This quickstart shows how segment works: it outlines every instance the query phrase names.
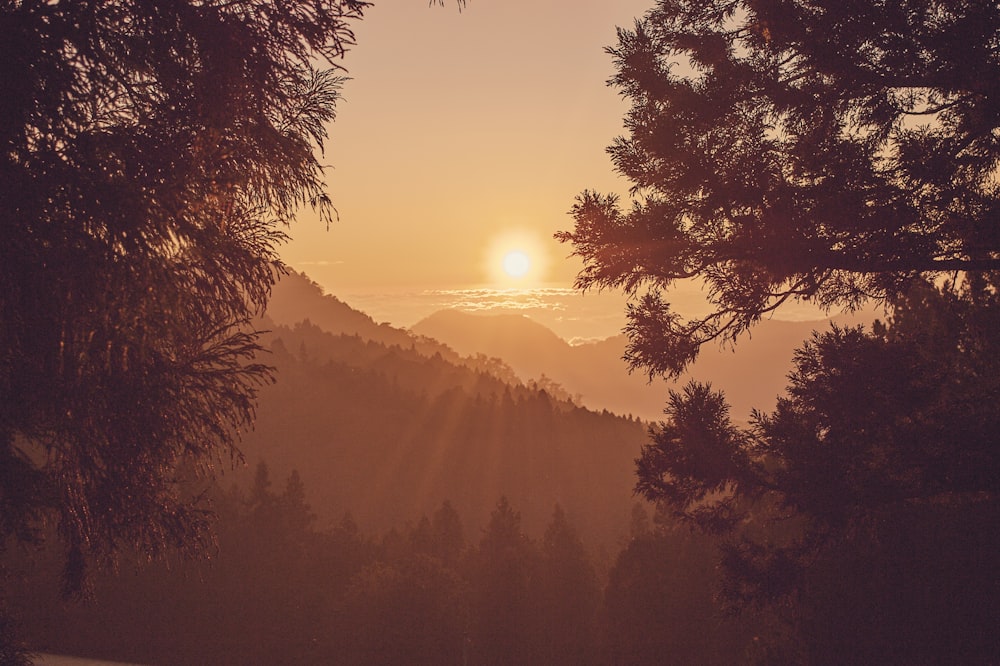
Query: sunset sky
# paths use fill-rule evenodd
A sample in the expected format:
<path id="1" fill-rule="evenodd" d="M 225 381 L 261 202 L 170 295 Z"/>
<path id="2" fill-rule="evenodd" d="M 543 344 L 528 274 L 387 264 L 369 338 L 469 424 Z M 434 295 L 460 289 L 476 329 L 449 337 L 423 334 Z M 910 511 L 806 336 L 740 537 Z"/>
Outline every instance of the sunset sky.
<path id="1" fill-rule="evenodd" d="M 566 259 L 570 248 L 554 242 L 552 233 L 572 226 L 568 211 L 582 188 L 626 192 L 628 184 L 614 173 L 604 148 L 621 132 L 626 103 L 605 83 L 613 71 L 611 59 L 602 49 L 615 42 L 615 25 L 628 26 L 651 5 L 651 0 L 604 2 L 501 0 L 470 0 L 461 14 L 454 5 L 429 7 L 424 0 L 395 0 L 377 3 L 357 27 L 358 44 L 344 60 L 352 80 L 345 85 L 325 157 L 330 188 L 341 219 L 328 230 L 306 211 L 290 231 L 294 239 L 283 250 L 284 260 L 351 304 L 398 325 L 407 325 L 423 311 L 449 302 L 447 297 L 418 302 L 444 290 L 479 288 L 550 288 L 534 297 L 570 299 L 610 317 L 599 334 L 615 333 L 621 326 L 621 297 L 572 295 L 552 290 L 569 289 L 580 263 Z M 522 250 L 531 264 L 523 278 L 512 279 L 501 270 L 505 252 Z"/>
<path id="2" fill-rule="evenodd" d="M 321 284 L 328 291 L 379 320 L 406 327 L 439 308 L 455 306 L 474 311 L 524 312 L 569 339 L 617 335 L 624 323 L 624 299 L 620 294 L 574 293 L 571 285 L 580 265 L 551 235 L 573 226 L 568 213 L 578 192 L 588 188 L 627 194 L 629 183 L 615 173 L 604 148 L 622 132 L 627 103 L 606 82 L 615 70 L 605 47 L 616 43 L 616 26 L 628 27 L 652 5 L 652 0 L 581 2 L 574 0 L 470 0 L 461 13 L 453 2 L 430 8 L 425 0 L 388 0 L 376 4 L 357 28 L 357 45 L 343 62 L 350 72 L 325 154 L 330 189 L 341 219 L 328 230 L 306 210 L 290 231 L 294 239 L 282 250 L 285 261 Z M 706 310 L 697 288 L 691 287 L 671 298 L 689 317 Z M 514 279 L 503 272 L 504 255 L 518 249 L 530 263 L 524 276 Z M 815 318 L 786 307 L 780 316 Z"/>

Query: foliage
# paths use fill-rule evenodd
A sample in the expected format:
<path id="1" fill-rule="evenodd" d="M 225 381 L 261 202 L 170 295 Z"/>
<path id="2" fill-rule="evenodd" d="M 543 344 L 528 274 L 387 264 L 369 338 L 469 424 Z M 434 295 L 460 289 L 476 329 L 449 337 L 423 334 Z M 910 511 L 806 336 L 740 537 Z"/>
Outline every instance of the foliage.
<path id="1" fill-rule="evenodd" d="M 749 486 L 752 490 L 757 479 L 750 466 L 748 436 L 731 422 L 724 396 L 707 385 L 691 382 L 680 393 L 671 390 L 666 413 L 669 419 L 650 429 L 652 442 L 643 447 L 642 455 L 637 461 L 637 491 L 648 498 L 664 501 L 678 508 L 678 512 L 706 524 L 732 525 L 733 517 L 732 497 Z"/>
<path id="2" fill-rule="evenodd" d="M 0 664 L 7 666 L 31 666 L 33 656 L 22 637 L 23 630 L 19 625 L 19 620 L 11 612 L 5 603 L 0 609 Z"/>
<path id="3" fill-rule="evenodd" d="M 740 657 L 755 629 L 759 631 L 761 623 L 726 616 L 715 598 L 720 583 L 717 562 L 717 539 L 698 533 L 658 516 L 661 525 L 653 531 L 646 526 L 637 530 L 615 559 L 604 595 L 608 653 L 603 663 L 623 664 L 725 664 L 744 663 Z"/>
<path id="4" fill-rule="evenodd" d="M 583 666 L 597 662 L 598 638 L 594 630 L 597 625 L 597 616 L 601 595 L 598 579 L 583 542 L 561 506 L 557 504 L 540 544 L 539 579 L 537 586 L 539 616 L 545 619 L 546 630 L 540 638 L 541 662 L 549 665 Z"/>
<path id="5" fill-rule="evenodd" d="M 501 497 L 494 510 L 473 558 L 471 577 L 475 580 L 472 590 L 472 607 L 475 620 L 471 632 L 472 656 L 475 662 L 483 664 L 536 663 L 540 656 L 538 651 L 537 626 L 532 620 L 533 601 L 531 593 L 537 583 L 538 553 L 535 544 L 522 531 L 520 513 L 512 507 L 506 497 Z"/>
<path id="6" fill-rule="evenodd" d="M 839 327 L 815 336 L 797 351 L 786 395 L 771 414 L 754 414 L 748 429 L 731 422 L 724 396 L 697 382 L 671 395 L 664 422 L 655 426 L 638 462 L 638 491 L 687 521 L 732 537 L 722 552 L 724 594 L 739 610 L 757 604 L 789 610 L 802 645 L 758 646 L 761 658 L 906 663 L 960 658 L 965 663 L 995 663 L 997 645 L 973 636 L 992 634 L 988 621 L 1000 598 L 995 582 L 995 538 L 981 527 L 995 519 L 1000 481 L 997 343 L 997 271 L 1000 267 L 997 94 L 1000 5 L 982 0 L 879 0 L 843 3 L 826 0 L 661 0 L 630 30 L 619 30 L 613 83 L 631 102 L 624 136 L 609 148 L 616 169 L 633 183 L 630 209 L 613 196 L 584 191 L 573 209 L 575 229 L 558 235 L 584 260 L 578 288 L 620 288 L 630 295 L 627 357 L 633 368 L 677 377 L 709 340 L 730 344 L 762 318 L 793 299 L 852 309 L 873 300 L 885 306 L 892 319 L 869 330 Z M 713 310 L 689 321 L 671 309 L 665 292 L 680 280 L 703 281 Z M 953 593 L 976 608 L 957 618 Z M 870 592 L 870 598 L 847 591 L 845 579 Z M 936 578 L 912 593 L 922 576 Z"/>
<path id="7" fill-rule="evenodd" d="M 996 333 L 1000 306 L 995 287 L 984 279 L 973 278 L 958 286 L 935 287 L 920 283 L 896 306 L 892 320 L 872 329 L 834 327 L 806 342 L 797 352 L 788 390 L 772 414 L 754 414 L 749 430 L 729 423 L 721 396 L 698 384 L 672 397 L 667 421 L 653 429 L 653 439 L 639 458 L 639 491 L 684 519 L 733 537 L 723 550 L 723 594 L 736 607 L 797 604 L 800 627 L 808 630 L 806 651 L 825 645 L 831 650 L 865 617 L 863 639 L 873 661 L 885 661 L 887 646 L 912 642 L 906 625 L 920 624 L 925 645 L 958 645 L 948 637 L 988 634 L 989 615 L 1000 603 L 1000 590 L 995 583 L 996 550 L 992 530 L 982 528 L 996 519 L 1000 486 L 1000 414 L 995 407 L 1000 388 Z M 1000 655 L 1000 645 L 964 640 L 969 663 L 990 663 Z M 848 603 L 844 578 L 865 578 L 873 596 L 863 615 L 857 599 Z M 956 596 L 973 605 L 960 622 L 952 616 Z M 898 600 L 910 598 L 907 585 L 921 588 L 919 610 Z M 816 638 L 824 617 L 839 624 Z M 918 582 L 925 574 L 945 583 Z"/>
<path id="8" fill-rule="evenodd" d="M 810 300 L 824 307 L 856 308 L 869 299 L 893 299 L 916 277 L 930 279 L 948 272 L 999 269 L 997 148 L 1000 6 L 985 0 L 920 0 L 853 2 L 826 0 L 662 0 L 630 30 L 619 30 L 617 47 L 609 49 L 618 71 L 611 81 L 632 103 L 625 122 L 629 133 L 608 148 L 617 170 L 632 182 L 633 206 L 624 210 L 616 196 L 585 191 L 574 206 L 575 230 L 558 234 L 584 261 L 577 288 L 622 288 L 631 295 L 650 290 L 629 307 L 629 363 L 650 373 L 677 375 L 695 358 L 701 345 L 710 340 L 731 341 L 788 300 Z M 672 311 L 663 294 L 671 284 L 690 277 L 705 282 L 714 311 L 688 322 Z"/>
<path id="9" fill-rule="evenodd" d="M 468 617 L 466 584 L 456 571 L 435 558 L 424 555 L 417 555 L 396 563 L 376 562 L 368 566 L 354 578 L 345 598 L 344 607 L 353 629 L 348 637 L 348 662 L 356 664 L 430 663 L 447 664 L 461 664 L 467 632 Z"/>
<path id="10" fill-rule="evenodd" d="M 318 157 L 343 79 L 332 64 L 354 40 L 350 24 L 361 17 L 366 4 L 357 0 L 326 0 L 308 3 L 129 1 L 110 3 L 3 2 L 0 6 L 0 78 L 6 83 L 0 106 L 0 204 L 5 232 L 0 254 L 0 456 L 2 460 L 3 535 L 28 536 L 39 518 L 52 515 L 67 546 L 66 592 L 80 592 L 88 559 L 110 557 L 123 542 L 154 555 L 170 545 L 199 550 L 206 544 L 206 513 L 178 490 L 178 475 L 202 474 L 215 463 L 238 455 L 235 440 L 253 419 L 257 388 L 269 378 L 268 368 L 253 359 L 259 345 L 247 322 L 262 310 L 280 264 L 274 249 L 299 206 L 312 204 L 328 219 L 333 211 L 323 187 Z"/>
<path id="11" fill-rule="evenodd" d="M 169 567 L 158 561 L 118 575 L 98 571 L 95 598 L 87 605 L 63 603 L 43 581 L 59 569 L 49 550 L 10 562 L 22 575 L 12 578 L 11 595 L 24 619 L 31 645 L 40 650 L 137 663 L 204 664 L 290 663 L 303 664 L 432 663 L 436 664 L 511 663 L 512 653 L 522 657 L 516 663 L 591 664 L 599 652 L 596 607 L 600 595 L 590 562 L 570 520 L 557 508 L 539 546 L 521 533 L 516 509 L 501 499 L 480 544 L 465 544 L 457 509 L 445 501 L 432 518 L 388 532 L 380 541 L 369 537 L 348 517 L 334 527 L 319 530 L 311 520 L 311 508 L 297 501 L 299 486 L 291 474 L 281 493 L 272 490 L 268 468 L 262 465 L 247 489 L 210 490 L 219 513 L 219 550 L 211 561 L 184 559 Z"/>
<path id="12" fill-rule="evenodd" d="M 520 508 L 525 531 L 540 533 L 557 501 L 572 515 L 588 516 L 579 526 L 583 540 L 613 547 L 629 515 L 632 462 L 644 438 L 644 425 L 632 420 L 571 405 L 522 385 L 509 386 L 492 375 L 410 347 L 389 346 L 351 336 L 334 336 L 306 323 L 293 328 L 274 326 L 271 360 L 281 380 L 262 392 L 255 430 L 244 438 L 241 447 L 249 460 L 267 459 L 276 474 L 285 475 L 293 468 L 299 468 L 320 521 L 336 520 L 348 509 L 360 523 L 382 532 L 404 521 L 417 521 L 423 513 L 433 517 L 443 499 L 450 498 L 470 523 L 485 523 L 501 493 Z"/>

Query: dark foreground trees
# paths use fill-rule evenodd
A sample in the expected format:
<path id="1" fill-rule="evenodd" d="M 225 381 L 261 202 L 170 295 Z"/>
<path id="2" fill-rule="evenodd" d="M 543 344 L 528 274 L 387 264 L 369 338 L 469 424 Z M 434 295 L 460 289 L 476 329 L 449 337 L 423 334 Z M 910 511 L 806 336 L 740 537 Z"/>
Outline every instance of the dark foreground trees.
<path id="1" fill-rule="evenodd" d="M 746 663 L 743 658 L 755 635 L 760 635 L 765 623 L 748 615 L 741 618 L 726 616 L 716 599 L 719 575 L 717 551 L 718 537 L 699 534 L 657 512 L 655 530 L 648 525 L 634 525 L 631 538 L 616 558 L 609 572 L 604 605 L 606 653 L 600 663 L 622 665 L 683 665 L 687 664 L 724 665 Z"/>
<path id="2" fill-rule="evenodd" d="M 567 516 L 557 507 L 540 543 L 522 534 L 518 512 L 502 498 L 477 543 L 466 543 L 458 509 L 445 501 L 434 514 L 373 539 L 347 516 L 337 526 L 317 527 L 311 507 L 302 501 L 304 487 L 294 471 L 285 482 L 272 484 L 266 466 L 260 465 L 248 490 L 211 488 L 219 514 L 219 548 L 214 558 L 125 568 L 117 575 L 97 571 L 95 597 L 88 605 L 62 603 L 46 580 L 59 570 L 51 549 L 29 559 L 6 553 L 0 562 L 16 571 L 8 590 L 34 650 L 145 664 L 508 664 L 600 664 L 599 585 L 585 548 Z"/>
<path id="3" fill-rule="evenodd" d="M 268 379 L 267 368 L 253 361 L 257 336 L 245 326 L 263 307 L 280 264 L 274 251 L 284 226 L 305 203 L 331 213 L 316 155 L 333 114 L 340 80 L 331 64 L 352 43 L 351 22 L 361 18 L 366 2 L 328 0 L 306 3 L 172 2 L 5 2 L 0 5 L 0 81 L 0 208 L 4 228 L 0 252 L 0 535 L 28 538 L 41 517 L 54 516 L 67 547 L 66 591 L 80 591 L 86 561 L 110 555 L 123 543 L 153 555 L 167 545 L 195 549 L 203 545 L 206 516 L 175 482 L 237 455 L 234 440 L 252 419 L 257 387 Z"/>
<path id="4" fill-rule="evenodd" d="M 1000 642 L 990 628 L 1000 608 L 996 524 L 1000 511 L 1000 409 L 999 303 L 994 284 L 976 279 L 955 291 L 922 286 L 898 303 L 889 325 L 876 324 L 873 331 L 835 328 L 806 342 L 797 354 L 787 393 L 772 414 L 755 414 L 748 430 L 730 422 L 722 396 L 695 382 L 671 398 L 667 421 L 656 428 L 638 463 L 638 491 L 692 523 L 730 536 L 721 558 L 727 575 L 722 593 L 735 608 L 772 607 L 794 609 L 791 620 L 801 643 L 781 659 L 811 663 L 994 663 L 1000 656 Z"/>
<path id="5" fill-rule="evenodd" d="M 629 134 L 608 148 L 617 170 L 632 182 L 635 200 L 624 209 L 614 196 L 584 191 L 574 208 L 575 230 L 558 235 L 586 262 L 577 282 L 578 288 L 621 288 L 631 294 L 650 291 L 630 308 L 628 360 L 651 374 L 682 372 L 707 340 L 733 341 L 763 316 L 788 300 L 807 299 L 826 307 L 855 307 L 870 299 L 892 299 L 912 278 L 1000 268 L 1000 229 L 998 225 L 997 130 L 1000 125 L 1000 58 L 997 51 L 1000 7 L 986 0 L 911 0 L 844 3 L 832 0 L 662 0 L 631 30 L 619 30 L 619 44 L 610 50 L 618 70 L 612 82 L 633 105 L 625 121 Z M 705 281 L 714 310 L 708 316 L 687 321 L 670 309 L 663 292 L 672 284 L 687 277 Z"/>
<path id="6" fill-rule="evenodd" d="M 871 300 L 887 306 L 891 321 L 870 331 L 836 328 L 807 342 L 797 353 L 788 391 L 772 414 L 756 414 L 748 430 L 732 423 L 723 396 L 696 382 L 671 396 L 666 415 L 639 461 L 639 491 L 696 524 L 733 538 L 724 552 L 726 595 L 739 609 L 759 605 L 790 609 L 800 643 L 770 657 L 780 663 L 994 663 L 1000 656 L 990 625 L 999 605 L 994 537 L 1000 475 L 997 294 L 1000 244 L 997 134 L 1000 129 L 1000 5 L 982 0 L 877 0 L 847 3 L 824 0 L 661 0 L 632 30 L 619 31 L 614 83 L 633 104 L 625 122 L 629 133 L 609 148 L 617 170 L 633 183 L 631 208 L 623 208 L 615 197 L 584 191 L 573 210 L 575 229 L 558 235 L 585 261 L 578 288 L 621 288 L 638 299 L 629 309 L 627 361 L 652 375 L 680 375 L 707 341 L 733 342 L 757 321 L 790 300 L 812 300 L 825 308 L 855 308 Z M 667 304 L 667 288 L 685 278 L 704 281 L 713 309 L 707 316 L 686 321 Z"/>

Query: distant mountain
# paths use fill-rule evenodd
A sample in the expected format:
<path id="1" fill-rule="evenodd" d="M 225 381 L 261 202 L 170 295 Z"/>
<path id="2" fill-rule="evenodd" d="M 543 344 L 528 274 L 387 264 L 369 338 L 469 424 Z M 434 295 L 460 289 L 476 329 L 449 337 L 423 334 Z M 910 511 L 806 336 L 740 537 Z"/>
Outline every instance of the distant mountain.
<path id="1" fill-rule="evenodd" d="M 461 355 L 478 353 L 502 358 L 522 378 L 536 378 L 543 375 L 559 384 L 571 395 L 579 395 L 582 404 L 593 409 L 605 408 L 616 413 L 633 414 L 649 420 L 660 419 L 669 387 L 685 383 L 691 378 L 709 382 L 727 394 L 735 420 L 745 420 L 753 408 L 770 409 L 784 389 L 794 350 L 815 330 L 825 330 L 829 321 L 790 322 L 770 320 L 762 322 L 740 341 L 735 351 L 707 345 L 688 373 L 674 384 L 658 379 L 650 382 L 644 373 L 629 374 L 622 357 L 628 340 L 622 335 L 597 342 L 572 346 L 541 325 L 523 316 L 470 314 L 453 310 L 444 310 L 433 314 L 411 327 L 412 332 L 446 343 Z"/>
<path id="2" fill-rule="evenodd" d="M 636 414 L 648 419 L 661 412 L 663 391 L 657 392 L 648 386 L 644 377 L 628 376 L 627 367 L 621 359 L 624 347 L 623 339 L 619 338 L 573 346 L 539 323 L 521 315 L 475 315 L 453 310 L 442 310 L 431 315 L 411 327 L 411 332 L 444 342 L 461 355 L 481 354 L 502 358 L 519 377 L 536 379 L 543 376 L 559 384 L 571 395 L 578 396 L 584 405 L 592 409 L 604 409 L 621 414 Z"/>
<path id="3" fill-rule="evenodd" d="M 693 367 L 679 381 L 670 383 L 658 378 L 651 382 L 643 373 L 630 374 L 622 358 L 627 342 L 624 335 L 573 346 L 542 325 L 524 316 L 471 314 L 448 309 L 433 314 L 406 330 L 379 323 L 333 296 L 303 274 L 292 272 L 276 284 L 267 313 L 274 322 L 290 326 L 306 319 L 329 333 L 351 335 L 393 346 L 416 350 L 425 356 L 439 354 L 447 361 L 483 370 L 512 384 L 533 379 L 558 396 L 560 389 L 588 408 L 655 420 L 661 419 L 668 388 L 680 386 L 691 378 L 709 382 L 726 393 L 735 419 L 745 420 L 753 408 L 769 410 L 784 390 L 794 350 L 815 330 L 826 330 L 831 320 L 799 322 L 765 320 L 740 340 L 735 350 L 707 344 Z M 870 321 L 871 317 L 835 317 L 841 323 Z"/>
<path id="4" fill-rule="evenodd" d="M 543 381 L 525 384 L 497 354 L 459 353 L 443 342 L 377 322 L 324 291 L 303 274 L 292 272 L 276 284 L 263 326 L 271 331 L 262 340 L 270 350 L 265 360 L 277 368 L 277 384 L 262 389 L 254 431 L 246 435 L 241 446 L 251 470 L 263 459 L 279 480 L 297 468 L 321 524 L 337 523 L 348 511 L 366 531 L 377 532 L 404 525 L 436 510 L 444 499 L 450 500 L 470 527 L 483 525 L 502 494 L 521 511 L 525 529 L 536 534 L 542 532 L 557 502 L 572 517 L 589 543 L 614 547 L 627 530 L 634 500 L 634 462 L 647 435 L 640 420 L 585 409 L 564 399 L 559 390 Z M 559 344 L 562 340 L 543 327 L 536 325 L 534 346 Z M 246 471 L 236 474 L 245 483 Z"/>
<path id="5" fill-rule="evenodd" d="M 327 332 L 337 335 L 357 335 L 366 340 L 372 340 L 389 346 L 396 345 L 408 348 L 417 345 L 427 356 L 438 352 L 457 360 L 457 355 L 445 345 L 431 340 L 422 339 L 417 335 L 384 323 L 376 323 L 370 316 L 351 307 L 333 295 L 326 294 L 320 286 L 305 275 L 293 270 L 279 280 L 273 289 L 267 310 L 268 317 L 277 324 L 291 326 L 307 320 Z"/>
<path id="6" fill-rule="evenodd" d="M 321 331 L 338 335 L 356 336 L 364 340 L 405 349 L 412 349 L 427 357 L 438 355 L 449 362 L 485 372 L 513 385 L 520 383 L 520 379 L 509 366 L 497 358 L 474 352 L 463 356 L 444 343 L 385 323 L 377 323 L 368 315 L 353 308 L 333 295 L 325 294 L 322 287 L 301 273 L 291 271 L 275 285 L 267 308 L 265 329 L 273 323 L 291 327 L 303 322 L 314 324 Z"/>
<path id="7" fill-rule="evenodd" d="M 461 354 L 487 353 L 507 360 L 516 370 L 519 366 L 534 367 L 549 354 L 556 352 L 560 357 L 573 349 L 568 343 L 549 329 L 525 316 L 509 314 L 483 315 L 470 314 L 456 310 L 441 310 L 422 320 L 410 328 L 411 332 L 439 340 L 448 344 Z"/>
<path id="8" fill-rule="evenodd" d="M 298 468 L 321 523 L 332 524 L 349 511 L 367 531 L 386 530 L 434 511 L 445 498 L 461 509 L 467 525 L 483 525 L 501 494 L 521 510 L 527 531 L 540 531 L 558 502 L 575 519 L 588 543 L 611 545 L 626 531 L 633 501 L 634 461 L 646 439 L 645 425 L 627 415 L 660 419 L 667 392 L 666 382 L 647 383 L 645 376 L 629 375 L 621 358 L 626 343 L 623 336 L 573 347 L 543 326 L 524 317 L 473 315 L 452 311 L 438 312 L 407 331 L 379 323 L 323 291 L 303 274 L 291 273 L 276 286 L 269 310 L 268 361 L 278 369 L 278 382 L 261 392 L 256 428 L 242 442 L 251 468 L 257 460 L 267 461 L 277 479 Z M 793 349 L 821 323 L 764 322 L 739 344 L 739 353 L 706 349 L 691 374 L 727 391 L 735 419 L 745 419 L 752 407 L 769 408 L 784 386 Z M 561 398 L 565 393 L 582 395 L 574 404 Z"/>

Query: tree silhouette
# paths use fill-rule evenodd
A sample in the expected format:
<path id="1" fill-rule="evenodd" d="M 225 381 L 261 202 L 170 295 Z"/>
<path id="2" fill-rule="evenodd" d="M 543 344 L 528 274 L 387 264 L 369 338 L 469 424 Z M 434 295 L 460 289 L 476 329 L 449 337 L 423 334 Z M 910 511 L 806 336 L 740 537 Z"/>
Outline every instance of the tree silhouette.
<path id="1" fill-rule="evenodd" d="M 464 583 L 455 572 L 438 559 L 417 553 L 394 564 L 376 562 L 356 575 L 345 597 L 346 614 L 350 619 L 348 662 L 358 664 L 422 663 L 462 664 L 468 621 L 468 610 Z"/>
<path id="2" fill-rule="evenodd" d="M 607 625 L 607 664 L 724 664 L 745 663 L 741 657 L 749 637 L 747 623 L 725 616 L 715 598 L 718 585 L 717 544 L 714 538 L 694 533 L 673 521 L 663 521 L 670 527 L 653 530 L 639 530 L 614 560 L 604 598 L 604 612 Z"/>
<path id="3" fill-rule="evenodd" d="M 597 662 L 597 614 L 600 598 L 598 580 L 583 543 L 561 507 L 557 503 L 540 545 L 539 579 L 537 585 L 540 602 L 537 616 L 542 628 L 540 639 L 544 663 L 582 665 Z"/>
<path id="4" fill-rule="evenodd" d="M 460 517 L 450 501 L 445 500 L 439 509 L 434 513 L 431 525 L 431 554 L 438 558 L 445 563 L 452 566 L 456 565 L 464 551 L 465 545 L 464 531 Z"/>
<path id="5" fill-rule="evenodd" d="M 990 663 L 1000 656 L 999 643 L 982 639 L 1000 602 L 994 530 L 986 528 L 997 516 L 1000 472 L 1000 417 L 993 396 L 1000 395 L 996 330 L 1000 306 L 993 283 L 974 277 L 958 288 L 919 285 L 897 306 L 889 324 L 876 323 L 872 330 L 834 328 L 809 340 L 797 351 L 787 393 L 771 414 L 754 414 L 749 430 L 731 423 L 722 396 L 697 383 L 672 396 L 665 422 L 656 427 L 638 462 L 638 491 L 680 517 L 731 538 L 723 550 L 723 596 L 736 607 L 797 605 L 796 625 L 804 632 L 807 653 L 850 654 L 864 662 L 929 660 L 962 654 L 962 663 Z M 850 579 L 875 597 L 851 593 Z M 969 607 L 956 614 L 956 598 Z"/>
<path id="6" fill-rule="evenodd" d="M 538 617 L 533 594 L 537 580 L 536 576 L 538 555 L 535 546 L 522 532 L 520 513 L 511 506 L 506 497 L 501 497 L 492 513 L 482 538 L 472 560 L 472 572 L 470 576 L 472 619 L 471 650 L 474 661 L 481 664 L 537 663 L 540 658 L 537 639 Z"/>
<path id="7" fill-rule="evenodd" d="M 985 619 L 998 601 L 989 531 L 960 530 L 961 565 L 943 538 L 913 526 L 945 522 L 986 525 L 995 514 L 998 485 L 996 289 L 999 262 L 997 158 L 1000 5 L 982 0 L 842 3 L 825 0 L 662 0 L 609 50 L 618 70 L 612 81 L 633 104 L 626 120 L 628 134 L 608 148 L 616 168 L 632 182 L 633 205 L 626 210 L 614 196 L 584 191 L 574 207 L 575 229 L 558 234 L 584 261 L 577 288 L 622 288 L 630 295 L 627 361 L 653 376 L 681 374 L 706 342 L 733 343 L 760 319 L 791 300 L 808 300 L 826 308 L 856 308 L 871 300 L 886 305 L 892 320 L 873 329 L 836 329 L 814 337 L 797 352 L 787 394 L 772 414 L 754 414 L 749 430 L 731 422 L 723 396 L 696 382 L 671 396 L 666 415 L 638 462 L 638 490 L 691 522 L 736 536 L 724 551 L 725 595 L 739 605 L 803 602 L 797 628 L 833 656 L 863 629 L 857 652 L 865 662 L 937 660 L 931 644 L 955 646 L 950 637 L 990 631 Z M 823 574 L 838 571 L 838 555 L 865 569 L 899 565 L 898 585 L 910 585 L 931 570 L 977 606 L 969 615 L 947 615 L 941 589 L 927 584 L 925 602 L 894 603 L 886 576 L 868 579 L 878 600 L 852 616 L 850 596 Z M 713 311 L 688 321 L 672 310 L 664 292 L 687 278 L 704 282 Z M 996 661 L 997 647 L 977 639 L 952 653 L 968 664 Z M 918 624 L 926 653 L 883 649 L 908 643 Z M 923 559 L 902 556 L 916 538 Z"/>
<path id="8" fill-rule="evenodd" d="M 625 120 L 629 134 L 608 148 L 617 170 L 632 182 L 633 204 L 626 211 L 615 196 L 584 191 L 573 208 L 575 230 L 558 234 L 584 261 L 577 288 L 621 288 L 640 299 L 629 306 L 630 364 L 651 374 L 679 375 L 708 340 L 731 342 L 764 316 L 790 300 L 810 300 L 824 307 L 856 308 L 869 299 L 892 300 L 913 278 L 1000 268 L 996 167 L 1000 62 L 995 55 L 1000 7 L 984 0 L 843 3 L 826 0 L 661 0 L 632 30 L 618 30 L 619 44 L 610 50 L 618 71 L 611 81 L 633 105 Z M 704 281 L 714 311 L 688 322 L 671 309 L 663 294 L 673 283 L 690 278 Z"/>
<path id="9" fill-rule="evenodd" d="M 153 555 L 168 545 L 197 550 L 205 543 L 206 514 L 176 486 L 182 460 L 189 476 L 239 454 L 234 443 L 253 418 L 257 388 L 269 378 L 267 368 L 252 359 L 258 347 L 248 321 L 262 310 L 280 265 L 275 248 L 298 208 L 311 203 L 326 220 L 333 214 L 318 158 L 342 80 L 333 64 L 353 41 L 351 26 L 367 5 L 356 0 L 326 0 L 308 3 L 128 1 L 112 3 L 6 2 L 0 10 L 0 78 L 6 83 L 0 106 L 0 200 L 5 230 L 0 252 L 0 447 L 4 534 L 26 535 L 41 515 L 54 515 L 68 550 L 65 590 L 80 591 L 87 560 L 112 556 L 123 543 Z"/>

